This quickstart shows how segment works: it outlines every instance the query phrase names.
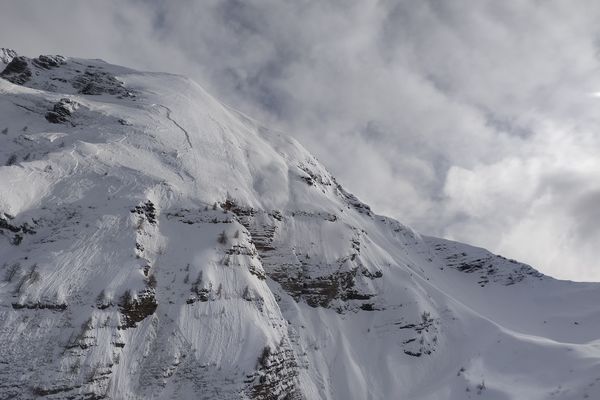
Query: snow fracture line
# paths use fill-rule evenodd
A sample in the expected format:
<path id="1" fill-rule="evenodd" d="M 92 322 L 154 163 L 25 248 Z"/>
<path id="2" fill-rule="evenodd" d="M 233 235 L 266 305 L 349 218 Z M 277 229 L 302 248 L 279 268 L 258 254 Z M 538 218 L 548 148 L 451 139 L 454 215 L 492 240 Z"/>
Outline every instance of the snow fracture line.
<path id="1" fill-rule="evenodd" d="M 193 148 L 188 131 L 185 129 L 176 121 L 171 117 L 171 112 L 172 112 L 170 108 L 160 104 L 156 104 L 159 106 L 165 109 L 166 111 L 166 117 L 178 127 L 185 135 L 188 144 L 189 144 L 190 148 Z"/>

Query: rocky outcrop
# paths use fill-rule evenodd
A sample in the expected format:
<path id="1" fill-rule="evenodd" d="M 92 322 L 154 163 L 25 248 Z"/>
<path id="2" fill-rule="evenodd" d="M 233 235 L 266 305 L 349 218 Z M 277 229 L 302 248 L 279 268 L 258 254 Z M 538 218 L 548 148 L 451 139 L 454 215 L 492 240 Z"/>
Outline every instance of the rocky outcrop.
<path id="1" fill-rule="evenodd" d="M 151 288 L 147 288 L 136 296 L 134 297 L 129 291 L 124 294 L 119 305 L 120 310 L 123 317 L 123 324 L 120 326 L 124 329 L 137 327 L 135 325 L 154 313 L 158 305 L 155 296 L 154 290 Z"/>
<path id="2" fill-rule="evenodd" d="M 106 72 L 89 67 L 83 74 L 76 76 L 72 82 L 73 88 L 77 89 L 79 94 L 90 95 L 99 95 L 104 94 L 115 95 L 123 97 L 133 97 L 133 93 L 129 92 L 123 85 L 123 83 L 118 80 L 112 75 Z"/>
<path id="3" fill-rule="evenodd" d="M 10 50 L 0 49 L 0 77 L 16 84 L 52 92 L 57 92 L 66 94 L 101 95 L 105 94 L 125 98 L 134 98 L 135 94 L 124 87 L 123 83 L 116 78 L 114 74 L 104 71 L 102 65 L 97 63 L 83 64 L 76 59 L 69 59 L 60 55 L 41 55 L 33 59 L 23 56 L 19 56 Z M 6 64 L 5 68 L 1 67 Z"/>
<path id="4" fill-rule="evenodd" d="M 46 55 L 41 55 L 38 57 L 30 60 L 30 59 L 24 56 L 17 56 L 15 53 L 10 56 L 5 55 L 3 59 L 11 60 L 0 74 L 1 77 L 15 84 L 23 85 L 24 84 L 31 80 L 35 69 L 49 70 L 60 66 L 66 64 L 66 58 L 59 55 L 54 56 Z"/>
<path id="5" fill-rule="evenodd" d="M 224 210 L 232 212 L 240 224 L 246 228 L 263 265 L 266 275 L 280 285 L 282 289 L 296 301 L 303 301 L 312 307 L 334 308 L 339 314 L 351 309 L 370 311 L 378 309 L 372 300 L 377 294 L 367 289 L 364 282 L 383 277 L 380 269 L 372 272 L 363 264 L 359 257 L 361 249 L 360 233 L 358 230 L 348 244 L 348 255 L 331 262 L 325 262 L 319 258 L 311 259 L 310 254 L 301 253 L 296 249 L 276 244 L 285 241 L 278 237 L 278 227 L 297 218 L 308 218 L 320 224 L 336 224 L 339 218 L 334 214 L 323 212 L 294 211 L 285 216 L 280 210 L 264 211 L 238 205 L 233 200 L 228 199 L 220 205 Z M 330 184 L 327 179 L 314 175 L 314 184 Z M 342 232 L 347 230 L 348 226 L 341 224 L 335 226 Z"/>
<path id="6" fill-rule="evenodd" d="M 29 64 L 27 57 L 21 56 L 17 56 L 12 59 L 0 74 L 0 78 L 1 77 L 15 84 L 22 85 L 31 79 L 32 75 L 32 71 Z"/>
<path id="7" fill-rule="evenodd" d="M 32 63 L 37 67 L 48 70 L 54 68 L 56 68 L 66 63 L 66 57 L 59 55 L 40 55 L 39 57 L 32 59 Z"/>
<path id="8" fill-rule="evenodd" d="M 264 347 L 257 362 L 257 369 L 254 374 L 250 374 L 245 378 L 248 385 L 246 392 L 253 400 L 302 400 L 304 397 L 298 387 L 298 365 L 293 350 L 285 343 L 281 343 L 277 349 L 273 350 L 268 346 Z"/>
<path id="9" fill-rule="evenodd" d="M 15 50 L 4 48 L 0 48 L 0 70 L 2 70 L 5 66 L 11 62 L 13 58 L 17 57 L 18 55 Z"/>
<path id="10" fill-rule="evenodd" d="M 474 257 L 474 256 L 454 247 L 451 243 L 437 243 L 433 247 L 437 254 L 443 258 L 447 266 L 461 272 L 478 276 L 477 284 L 482 287 L 492 283 L 508 286 L 521 282 L 528 278 L 542 279 L 545 276 L 528 265 L 500 256 L 487 253 L 481 257 Z"/>
<path id="11" fill-rule="evenodd" d="M 148 200 L 145 202 L 135 207 L 135 208 L 130 211 L 140 216 L 146 220 L 151 224 L 156 224 L 156 209 L 152 201 Z"/>
<path id="12" fill-rule="evenodd" d="M 68 98 L 62 98 L 58 102 L 54 104 L 52 110 L 48 111 L 45 115 L 46 121 L 53 123 L 62 123 L 70 121 L 72 114 L 79 108 L 79 104 L 75 101 Z"/>
<path id="13" fill-rule="evenodd" d="M 26 222 L 16 225 L 11 222 L 13 218 L 7 214 L 0 213 L 0 235 L 8 237 L 11 244 L 18 245 L 23 241 L 24 235 L 29 234 L 35 234 L 36 232 L 30 224 Z"/>

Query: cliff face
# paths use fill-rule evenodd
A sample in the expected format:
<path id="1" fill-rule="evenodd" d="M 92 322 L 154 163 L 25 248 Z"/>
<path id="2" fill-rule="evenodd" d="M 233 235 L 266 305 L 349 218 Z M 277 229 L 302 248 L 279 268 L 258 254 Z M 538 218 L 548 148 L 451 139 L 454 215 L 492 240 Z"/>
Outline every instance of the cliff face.
<path id="1" fill-rule="evenodd" d="M 0 398 L 58 398 L 355 399 L 576 398 L 600 396 L 600 352 L 596 343 L 600 326 L 600 285 L 556 281 L 524 265 L 463 244 L 422 236 L 392 219 L 379 216 L 345 190 L 318 161 L 292 139 L 266 129 L 249 118 L 220 104 L 189 79 L 174 75 L 139 72 L 98 61 L 45 55 L 32 59 L 10 53 L 0 79 L 0 266 Z"/>

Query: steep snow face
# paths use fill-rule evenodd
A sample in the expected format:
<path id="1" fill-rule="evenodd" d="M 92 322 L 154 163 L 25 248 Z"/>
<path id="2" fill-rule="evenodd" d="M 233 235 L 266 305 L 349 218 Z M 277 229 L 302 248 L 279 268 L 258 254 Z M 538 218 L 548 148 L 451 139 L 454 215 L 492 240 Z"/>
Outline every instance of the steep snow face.
<path id="1" fill-rule="evenodd" d="M 99 61 L 47 56 L 30 59 L 14 55 L 0 75 L 0 229 L 0 398 L 319 399 L 548 399 L 600 398 L 600 285 L 555 281 L 522 264 L 466 245 L 422 236 L 394 220 L 377 215 L 341 187 L 326 169 L 296 142 L 219 103 L 189 79 L 175 75 L 138 72 Z"/>

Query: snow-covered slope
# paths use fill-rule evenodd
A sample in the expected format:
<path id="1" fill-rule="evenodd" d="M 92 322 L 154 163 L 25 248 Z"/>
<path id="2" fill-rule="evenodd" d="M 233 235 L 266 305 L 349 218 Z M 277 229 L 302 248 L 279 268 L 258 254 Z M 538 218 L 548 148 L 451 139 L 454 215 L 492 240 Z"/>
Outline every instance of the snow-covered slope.
<path id="1" fill-rule="evenodd" d="M 190 79 L 175 75 L 139 72 L 102 62 L 49 55 L 31 59 L 13 54 L 0 79 L 0 279 L 0 398 L 110 399 L 552 399 L 600 399 L 600 285 L 558 281 L 542 275 L 527 266 L 470 246 L 423 236 L 392 219 L 376 215 L 367 206 L 343 189 L 319 162 L 291 138 L 269 130 L 215 100 Z"/>

